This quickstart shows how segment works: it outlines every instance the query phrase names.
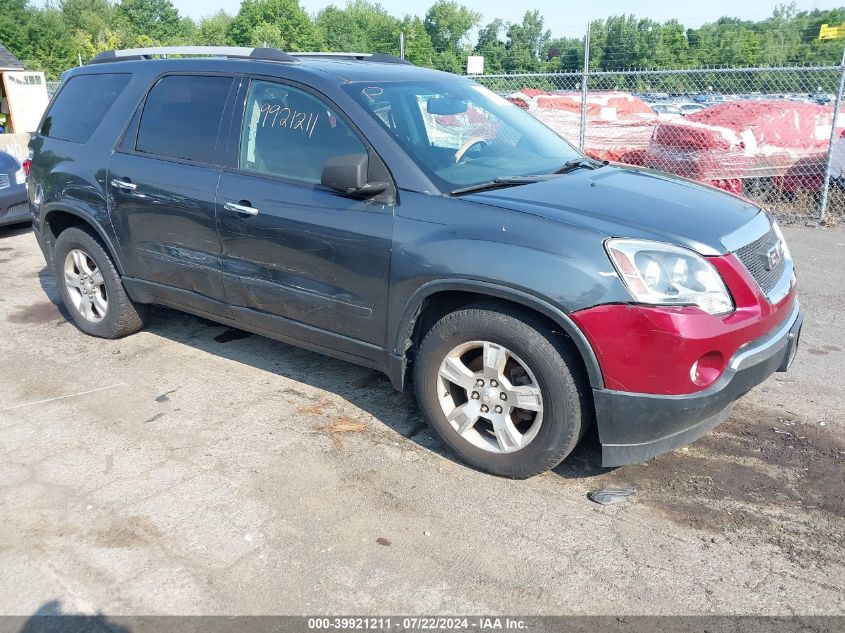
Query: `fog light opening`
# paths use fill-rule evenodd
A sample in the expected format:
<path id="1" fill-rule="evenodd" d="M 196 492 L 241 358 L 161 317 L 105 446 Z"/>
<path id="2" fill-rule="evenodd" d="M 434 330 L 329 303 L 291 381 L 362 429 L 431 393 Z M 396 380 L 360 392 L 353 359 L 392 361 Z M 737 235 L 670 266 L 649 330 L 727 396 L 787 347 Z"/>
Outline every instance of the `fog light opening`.
<path id="1" fill-rule="evenodd" d="M 703 355 L 693 363 L 690 369 L 690 379 L 692 383 L 698 386 L 706 386 L 714 382 L 723 372 L 725 365 L 725 360 L 721 352 L 716 351 L 712 351 Z"/>

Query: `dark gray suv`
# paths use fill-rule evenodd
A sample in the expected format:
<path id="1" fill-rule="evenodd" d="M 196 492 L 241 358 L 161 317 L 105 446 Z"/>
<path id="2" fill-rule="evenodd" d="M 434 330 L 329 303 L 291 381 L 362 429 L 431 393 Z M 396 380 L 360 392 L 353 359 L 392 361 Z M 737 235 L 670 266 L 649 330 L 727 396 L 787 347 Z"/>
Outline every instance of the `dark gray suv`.
<path id="1" fill-rule="evenodd" d="M 32 140 L 28 190 L 35 233 L 75 323 L 83 332 L 111 339 L 143 328 L 149 303 L 165 305 L 380 370 L 400 389 L 413 388 L 428 423 L 465 463 L 507 477 L 527 477 L 553 467 L 568 455 L 595 420 L 606 466 L 637 462 L 692 441 L 728 417 L 735 399 L 792 361 L 802 323 L 790 254 L 774 218 L 747 200 L 665 174 L 591 161 L 523 110 L 468 79 L 417 67 L 385 55 L 289 54 L 273 49 L 180 48 L 107 52 L 68 74 Z"/>

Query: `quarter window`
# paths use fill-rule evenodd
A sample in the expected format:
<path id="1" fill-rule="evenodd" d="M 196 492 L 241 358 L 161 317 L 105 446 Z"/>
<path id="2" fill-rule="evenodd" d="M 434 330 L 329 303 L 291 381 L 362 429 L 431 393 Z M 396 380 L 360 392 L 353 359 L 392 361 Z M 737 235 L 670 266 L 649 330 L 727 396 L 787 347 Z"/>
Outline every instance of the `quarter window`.
<path id="1" fill-rule="evenodd" d="M 232 81 L 230 77 L 172 75 L 160 79 L 149 93 L 141 117 L 136 146 L 136 151 L 167 157 L 203 163 L 214 163 L 216 144 L 223 111 Z"/>
<path id="2" fill-rule="evenodd" d="M 281 84 L 254 80 L 249 89 L 242 131 L 239 164 L 240 169 L 283 177 L 315 184 L 320 182 L 323 168 L 331 156 L 366 152 L 367 148 L 330 106 L 306 92 Z"/>
<path id="3" fill-rule="evenodd" d="M 70 78 L 61 90 L 45 118 L 41 128 L 41 134 L 48 137 L 80 143 L 86 143 L 131 79 L 129 74 L 95 74 L 93 75 L 82 75 Z"/>

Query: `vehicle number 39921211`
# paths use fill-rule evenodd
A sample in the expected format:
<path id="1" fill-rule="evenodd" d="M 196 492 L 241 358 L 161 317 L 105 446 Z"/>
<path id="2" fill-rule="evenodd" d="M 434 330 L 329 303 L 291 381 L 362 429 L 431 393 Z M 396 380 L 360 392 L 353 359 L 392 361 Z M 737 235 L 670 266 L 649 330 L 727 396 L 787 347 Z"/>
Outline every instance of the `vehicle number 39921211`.
<path id="1" fill-rule="evenodd" d="M 468 618 L 464 617 L 440 617 L 408 616 L 406 617 L 358 617 L 308 618 L 307 623 L 308 629 L 317 631 L 326 630 L 390 630 L 403 631 L 426 630 L 434 631 L 451 630 L 477 630 L 482 631 L 507 630 L 522 630 L 526 628 L 524 621 L 507 618 L 489 617 Z"/>

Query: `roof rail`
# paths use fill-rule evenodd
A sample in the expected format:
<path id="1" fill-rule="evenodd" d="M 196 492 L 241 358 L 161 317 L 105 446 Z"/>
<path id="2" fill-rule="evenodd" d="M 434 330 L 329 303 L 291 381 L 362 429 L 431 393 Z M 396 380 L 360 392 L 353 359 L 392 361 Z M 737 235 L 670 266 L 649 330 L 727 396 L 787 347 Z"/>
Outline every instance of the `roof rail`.
<path id="1" fill-rule="evenodd" d="M 382 53 L 365 53 L 343 52 L 291 52 L 290 55 L 296 58 L 312 58 L 317 59 L 321 58 L 330 59 L 365 61 L 397 64 L 414 65 L 409 61 L 393 55 Z"/>
<path id="2" fill-rule="evenodd" d="M 297 63 L 298 59 L 285 52 L 274 48 L 254 47 L 190 46 L 169 46 L 165 47 L 154 47 L 103 51 L 87 63 L 94 64 L 130 60 L 149 59 L 155 56 L 181 55 L 204 56 L 213 56 L 233 58 L 241 58 Z"/>

